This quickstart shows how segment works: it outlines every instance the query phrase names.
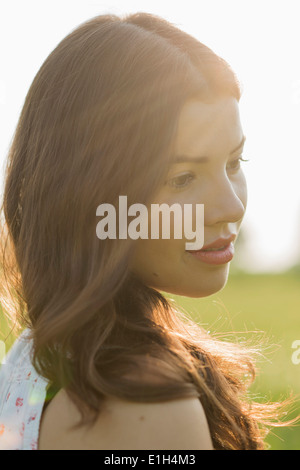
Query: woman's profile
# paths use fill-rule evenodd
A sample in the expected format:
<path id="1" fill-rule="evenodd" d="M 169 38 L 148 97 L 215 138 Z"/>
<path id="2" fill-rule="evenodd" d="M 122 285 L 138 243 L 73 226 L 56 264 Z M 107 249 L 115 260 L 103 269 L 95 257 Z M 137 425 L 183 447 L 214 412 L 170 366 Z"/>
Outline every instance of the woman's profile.
<path id="1" fill-rule="evenodd" d="M 115 15 L 98 16 L 80 25 L 64 38 L 47 58 L 36 75 L 27 95 L 8 155 L 3 202 L 3 271 L 7 287 L 1 298 L 8 311 L 13 311 L 13 300 L 17 300 L 17 320 L 22 332 L 11 349 L 0 372 L 0 448 L 7 449 L 263 449 L 266 424 L 276 415 L 276 408 L 248 400 L 247 391 L 255 370 L 250 353 L 238 345 L 215 340 L 164 296 L 163 292 L 197 298 L 214 294 L 225 286 L 234 249 L 247 204 L 247 190 L 241 162 L 245 138 L 239 115 L 240 85 L 230 66 L 205 45 L 160 17 L 146 13 L 137 13 L 121 18 Z M 186 250 L 184 238 L 99 239 L 96 235 L 96 208 L 104 202 L 117 208 L 119 195 L 127 195 L 128 205 L 138 203 L 148 207 L 152 204 L 204 204 L 204 246 L 201 251 Z"/>

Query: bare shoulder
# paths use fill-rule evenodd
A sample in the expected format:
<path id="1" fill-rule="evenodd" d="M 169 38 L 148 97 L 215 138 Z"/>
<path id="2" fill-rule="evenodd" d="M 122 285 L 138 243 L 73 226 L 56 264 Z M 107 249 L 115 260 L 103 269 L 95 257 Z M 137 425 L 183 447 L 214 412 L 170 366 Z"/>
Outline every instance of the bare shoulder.
<path id="1" fill-rule="evenodd" d="M 158 450 L 192 450 L 212 450 L 212 443 L 206 417 L 202 406 L 198 398 L 190 398 L 157 403 L 134 403 L 118 401 L 114 403 L 114 412 L 118 422 L 118 426 L 124 436 L 124 449 L 135 448 L 133 449 Z"/>
<path id="2" fill-rule="evenodd" d="M 121 400 L 112 397 L 106 400 L 103 410 L 99 415 L 95 424 L 90 428 L 83 427 L 75 430 L 69 428 L 79 420 L 79 412 L 68 397 L 66 393 L 62 390 L 53 400 L 50 404 L 41 423 L 39 449 L 84 449 L 107 450 L 213 450 L 210 434 L 205 414 L 199 399 L 195 398 L 183 399 L 157 403 L 140 403 Z"/>

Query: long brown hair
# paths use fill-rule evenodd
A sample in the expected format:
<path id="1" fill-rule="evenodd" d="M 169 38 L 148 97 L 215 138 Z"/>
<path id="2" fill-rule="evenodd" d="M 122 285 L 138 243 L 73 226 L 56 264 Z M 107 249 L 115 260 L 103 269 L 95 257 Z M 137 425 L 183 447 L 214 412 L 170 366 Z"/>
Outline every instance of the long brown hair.
<path id="1" fill-rule="evenodd" d="M 98 16 L 79 26 L 61 41 L 41 66 L 28 92 L 8 156 L 3 204 L 5 220 L 3 244 L 3 270 L 11 299 L 17 299 L 17 317 L 20 324 L 30 328 L 34 344 L 34 364 L 39 373 L 58 389 L 64 387 L 83 413 L 83 423 L 96 416 L 105 397 L 109 395 L 133 401 L 156 402 L 186 397 L 199 397 L 205 410 L 215 449 L 263 449 L 262 425 L 275 415 L 276 405 L 270 407 L 247 401 L 247 389 L 256 372 L 249 352 L 238 345 L 215 340 L 155 289 L 149 288 L 133 275 L 129 267 L 135 245 L 132 240 L 99 240 L 96 236 L 96 207 L 103 202 L 118 205 L 118 195 L 127 194 L 128 205 L 136 202 L 147 204 L 163 180 L 169 164 L 180 110 L 187 99 L 195 96 L 205 101 L 219 94 L 240 98 L 240 86 L 229 65 L 205 46 L 164 19 L 145 13 L 138 13 L 121 18 L 114 15 Z"/>

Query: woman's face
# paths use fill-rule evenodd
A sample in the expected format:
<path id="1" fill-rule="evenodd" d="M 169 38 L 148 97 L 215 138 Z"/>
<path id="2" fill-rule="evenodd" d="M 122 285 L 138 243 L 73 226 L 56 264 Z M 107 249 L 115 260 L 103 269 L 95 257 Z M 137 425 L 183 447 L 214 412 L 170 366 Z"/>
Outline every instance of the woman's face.
<path id="1" fill-rule="evenodd" d="M 193 217 L 195 217 L 195 204 L 204 204 L 204 246 L 208 245 L 220 238 L 237 237 L 247 204 L 247 192 L 246 183 L 239 159 L 242 154 L 244 137 L 241 125 L 237 100 L 231 97 L 226 97 L 209 104 L 198 101 L 187 101 L 180 114 L 174 154 L 166 181 L 155 196 L 152 202 L 158 204 L 166 203 L 170 206 L 175 203 L 180 203 L 184 215 L 184 204 L 193 204 Z M 212 264 L 186 251 L 185 242 L 195 242 L 186 238 L 178 239 L 172 237 L 172 216 L 171 218 L 171 239 L 163 239 L 160 232 L 160 239 L 140 239 L 136 241 L 136 249 L 131 268 L 145 284 L 158 290 L 190 297 L 203 297 L 213 294 L 223 288 L 227 281 L 230 261 L 220 261 L 216 264 Z M 189 157 L 186 161 L 174 163 L 177 156 Z M 197 162 L 200 157 L 206 157 L 205 161 Z M 150 226 L 150 205 L 148 209 Z"/>

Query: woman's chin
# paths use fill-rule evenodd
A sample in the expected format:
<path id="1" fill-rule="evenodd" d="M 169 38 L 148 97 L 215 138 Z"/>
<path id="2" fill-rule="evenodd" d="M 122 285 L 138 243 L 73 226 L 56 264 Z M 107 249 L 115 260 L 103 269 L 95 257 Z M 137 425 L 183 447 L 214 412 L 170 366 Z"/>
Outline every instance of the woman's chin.
<path id="1" fill-rule="evenodd" d="M 221 281 L 209 284 L 201 285 L 194 284 L 196 285 L 183 286 L 183 285 L 176 287 L 175 286 L 171 287 L 162 288 L 154 287 L 158 290 L 163 293 L 164 292 L 175 295 L 183 296 L 193 298 L 201 298 L 209 296 L 215 294 L 224 288 L 226 284 L 226 280 Z"/>
<path id="2" fill-rule="evenodd" d="M 172 273 L 162 276 L 152 277 L 139 276 L 147 286 L 163 293 L 164 292 L 170 294 L 194 298 L 200 298 L 210 296 L 217 293 L 224 288 L 227 282 L 229 273 L 229 266 L 223 267 L 218 266 L 219 269 L 209 270 L 197 274 L 190 272 L 183 276 L 172 276 Z M 164 277 L 166 280 L 164 283 Z"/>

